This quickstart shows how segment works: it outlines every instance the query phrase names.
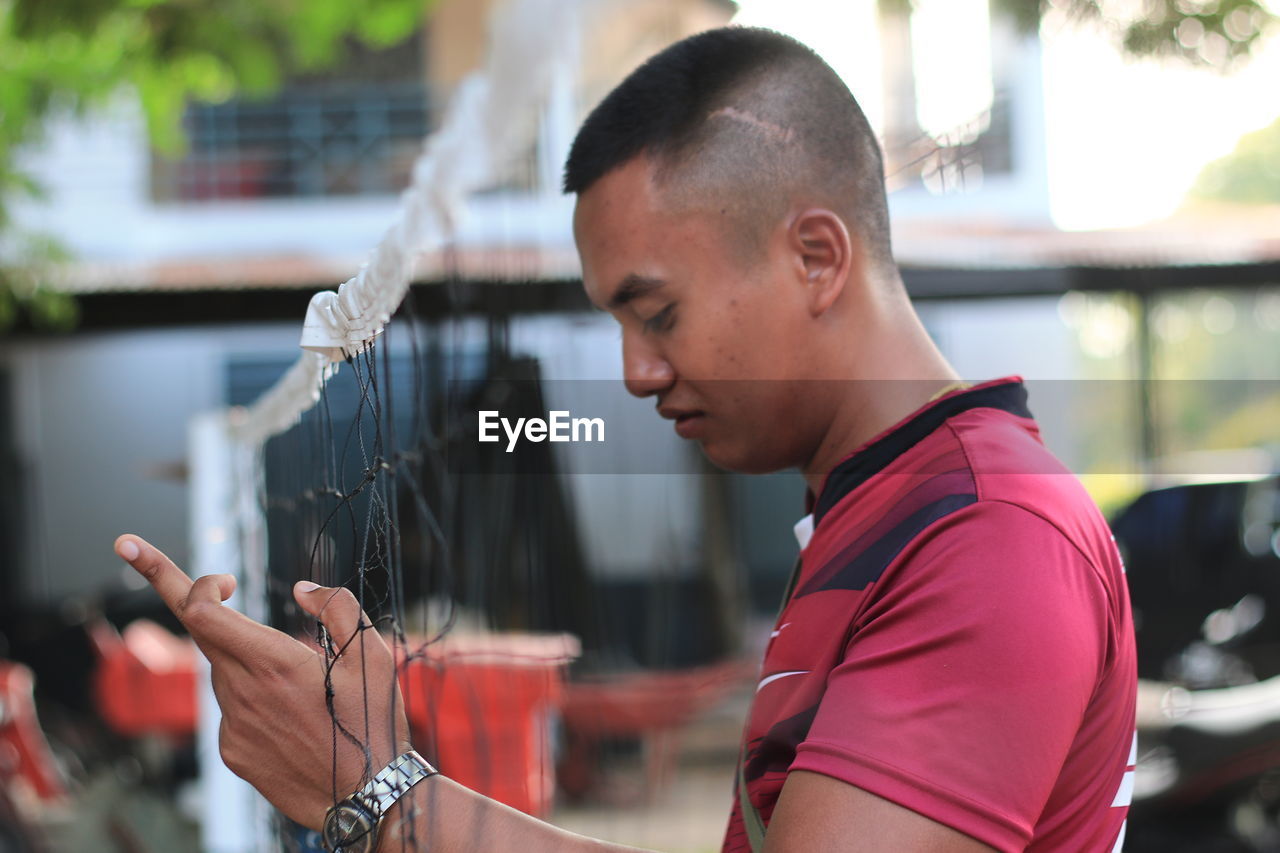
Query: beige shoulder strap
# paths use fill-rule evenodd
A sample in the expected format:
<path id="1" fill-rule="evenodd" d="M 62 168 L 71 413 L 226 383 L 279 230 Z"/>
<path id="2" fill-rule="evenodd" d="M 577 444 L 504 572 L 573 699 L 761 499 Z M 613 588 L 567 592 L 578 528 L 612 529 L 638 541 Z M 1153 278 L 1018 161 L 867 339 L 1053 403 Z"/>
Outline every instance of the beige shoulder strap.
<path id="1" fill-rule="evenodd" d="M 746 759 L 745 749 L 739 761 L 737 777 L 737 785 L 740 808 L 745 830 L 753 853 L 759 853 L 763 849 L 766 829 L 762 817 L 750 800 L 744 775 Z"/>
<path id="2" fill-rule="evenodd" d="M 762 817 L 751 801 L 748 792 L 744 773 L 747 759 L 747 750 L 745 744 L 738 763 L 737 778 L 737 785 L 740 809 L 746 833 L 753 853 L 759 853 L 763 848 L 766 828 Z M 791 572 L 779 607 L 778 618 L 780 619 L 797 583 L 802 562 L 798 555 Z"/>

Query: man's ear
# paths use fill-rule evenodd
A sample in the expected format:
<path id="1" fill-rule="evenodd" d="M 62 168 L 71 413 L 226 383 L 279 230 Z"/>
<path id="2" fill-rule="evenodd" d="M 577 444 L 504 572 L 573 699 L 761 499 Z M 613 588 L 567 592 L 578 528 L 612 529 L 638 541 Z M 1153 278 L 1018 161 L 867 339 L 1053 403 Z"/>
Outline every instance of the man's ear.
<path id="1" fill-rule="evenodd" d="M 822 208 L 810 208 L 799 213 L 792 221 L 788 235 L 789 242 L 803 273 L 809 309 L 813 316 L 818 316 L 829 310 L 846 286 L 855 258 L 853 238 L 842 219 L 832 211 Z"/>

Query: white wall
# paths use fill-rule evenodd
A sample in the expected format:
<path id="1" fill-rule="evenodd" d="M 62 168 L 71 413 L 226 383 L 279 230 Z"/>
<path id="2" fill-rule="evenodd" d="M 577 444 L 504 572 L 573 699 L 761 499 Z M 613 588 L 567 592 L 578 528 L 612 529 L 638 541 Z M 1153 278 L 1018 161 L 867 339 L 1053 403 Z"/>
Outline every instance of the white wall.
<path id="1" fill-rule="evenodd" d="M 1050 216 L 1050 206 L 1046 142 L 1042 52 L 1039 38 L 1018 35 L 1008 20 L 998 18 L 993 21 L 991 36 L 993 78 L 1005 98 L 1010 121 L 1012 171 L 1006 174 L 984 175 L 980 181 L 968 183 L 963 190 L 936 194 L 922 186 L 915 185 L 892 192 L 889 196 L 889 208 L 893 220 L 955 218 L 967 221 L 974 218 L 1048 225 Z"/>
<path id="2" fill-rule="evenodd" d="M 138 103 L 123 97 L 110 107 L 84 117 L 64 116 L 49 121 L 43 142 L 24 153 L 23 164 L 49 193 L 46 201 L 26 201 L 15 205 L 15 216 L 24 226 L 57 236 L 79 260 L 144 262 L 180 259 L 225 259 L 238 256 L 287 256 L 292 254 L 351 259 L 353 269 L 397 219 L 399 196 L 384 196 L 155 203 L 150 197 L 150 148 Z M 488 194 L 470 200 L 456 239 L 460 246 L 513 245 L 571 246 L 571 200 L 555 192 L 534 194 Z M 566 146 L 562 136 L 548 132 L 560 148 Z"/>
<path id="3" fill-rule="evenodd" d="M 180 562 L 188 560 L 186 484 L 172 479 L 174 466 L 186 465 L 188 421 L 195 413 L 222 405 L 225 389 L 225 360 L 231 353 L 296 352 L 296 327 L 264 327 L 239 329 L 189 329 L 93 334 L 6 345 L 0 352 L 13 373 L 18 449 L 30 473 L 28 562 L 22 573 L 24 594 L 30 602 L 52 603 L 66 596 L 91 596 L 121 575 L 121 564 L 111 551 L 112 540 L 122 532 L 135 532 L 151 538 Z"/>
<path id="4" fill-rule="evenodd" d="M 126 575 L 110 549 L 119 533 L 136 532 L 152 539 L 182 565 L 189 561 L 187 488 L 172 472 L 186 463 L 188 423 L 195 414 L 224 406 L 228 361 L 238 356 L 277 356 L 286 363 L 297 354 L 298 325 L 289 324 L 101 333 L 6 344 L 0 355 L 13 374 L 18 450 L 31 472 L 28 563 L 22 570 L 24 596 L 33 603 L 54 603 L 67 596 L 91 595 Z M 571 492 L 591 569 L 607 577 L 650 576 L 655 569 L 687 568 L 699 551 L 701 517 L 698 477 L 665 474 L 683 464 L 696 471 L 692 452 L 653 411 L 653 401 L 632 399 L 620 388 L 620 349 L 613 321 L 604 315 L 555 316 L 518 319 L 512 329 L 512 349 L 537 355 L 543 365 L 549 406 L 607 420 L 609 451 L 622 457 L 620 477 L 580 471 L 569 474 Z M 478 345 L 477 327 L 459 338 Z"/>
<path id="5" fill-rule="evenodd" d="M 1017 374 L 1027 380 L 1030 409 L 1037 420 L 1047 445 L 1070 467 L 1081 458 L 1073 409 L 1089 403 L 1095 391 L 1084 378 L 1079 350 L 1073 331 L 1064 323 L 1058 309 L 1059 296 L 926 303 L 918 307 L 923 320 L 943 352 L 964 379 L 976 382 Z"/>

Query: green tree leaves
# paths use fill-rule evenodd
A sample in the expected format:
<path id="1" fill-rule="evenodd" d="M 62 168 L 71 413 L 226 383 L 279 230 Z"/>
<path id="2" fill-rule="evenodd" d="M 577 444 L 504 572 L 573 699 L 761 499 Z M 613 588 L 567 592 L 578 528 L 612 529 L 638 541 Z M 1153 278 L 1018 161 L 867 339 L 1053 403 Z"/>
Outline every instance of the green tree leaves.
<path id="1" fill-rule="evenodd" d="M 1241 137 L 1230 154 L 1207 165 L 1198 177 L 1189 195 L 1191 199 L 1249 204 L 1280 204 L 1280 118 L 1270 125 Z"/>
<path id="2" fill-rule="evenodd" d="M 46 274 L 56 262 L 47 240 L 14 233 L 9 206 L 15 197 L 35 195 L 38 189 L 17 162 L 19 150 L 39 144 L 45 119 L 57 108 L 83 110 L 102 103 L 123 89 L 139 95 L 153 146 L 169 153 L 180 152 L 184 144 L 181 121 L 185 105 L 191 100 L 219 102 L 239 94 L 264 95 L 279 87 L 287 74 L 334 66 L 342 60 L 346 39 L 357 38 L 372 46 L 391 46 L 415 33 L 432 0 L 0 0 L 0 331 L 12 326 L 21 310 L 36 324 L 55 328 L 73 321 L 65 302 L 38 280 L 30 287 L 28 265 Z"/>
<path id="3" fill-rule="evenodd" d="M 1276 26 L 1278 18 L 1262 0 L 991 0 L 993 10 L 1011 17 L 1021 29 L 1032 32 L 1038 28 L 1042 15 L 1051 9 L 1057 9 L 1078 20 L 1093 20 L 1101 22 L 1114 32 L 1117 41 L 1127 53 L 1140 57 L 1172 57 L 1194 64 L 1226 69 L 1248 57 L 1252 48 L 1264 34 Z M 893 11 L 910 9 L 913 0 L 880 0 L 881 7 Z"/>

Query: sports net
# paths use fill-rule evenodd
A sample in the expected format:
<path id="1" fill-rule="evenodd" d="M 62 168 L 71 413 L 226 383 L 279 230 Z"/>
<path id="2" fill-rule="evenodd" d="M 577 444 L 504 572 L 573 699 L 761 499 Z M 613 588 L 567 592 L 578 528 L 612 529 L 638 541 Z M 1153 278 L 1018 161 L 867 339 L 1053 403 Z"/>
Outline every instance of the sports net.
<path id="1" fill-rule="evenodd" d="M 513 337 L 560 339 L 564 332 L 531 329 L 502 310 L 478 309 L 452 240 L 471 194 L 495 187 L 533 191 L 529 152 L 545 147 L 550 89 L 576 54 L 574 39 L 593 4 L 543 0 L 513 0 L 493 13 L 488 66 L 460 85 L 440 130 L 427 141 L 396 221 L 358 274 L 336 291 L 316 295 L 305 319 L 302 356 L 249 408 L 228 414 L 218 431 L 226 445 L 202 457 L 221 459 L 232 473 L 222 508 L 230 505 L 231 548 L 196 541 L 197 574 L 240 563 L 243 607 L 252 616 L 318 645 L 331 664 L 344 652 L 293 600 L 292 587 L 300 579 L 349 588 L 393 648 L 415 747 L 452 779 L 533 815 L 549 816 L 556 782 L 579 793 L 588 789 L 600 744 L 673 727 L 738 684 L 738 667 L 652 669 L 675 658 L 668 647 L 635 650 L 634 636 L 679 636 L 669 623 L 682 578 L 667 575 L 649 553 L 696 555 L 686 518 L 678 530 L 637 516 L 664 489 L 635 476 L 631 489 L 587 472 L 574 484 L 548 443 L 509 455 L 479 442 L 477 412 L 494 408 L 509 418 L 545 416 L 557 398 L 596 391 L 547 386 L 544 362 Z M 207 792 L 206 847 L 210 850 L 321 850 L 319 836 L 270 813 L 217 763 L 215 714 L 203 724 L 206 777 L 223 779 Z M 603 589 L 587 565 L 604 550 L 605 560 L 643 562 L 648 580 Z M 657 547 L 630 554 L 627 536 L 583 532 L 604 511 L 656 537 Z M 443 274 L 429 310 L 420 310 L 410 284 L 423 257 Z M 514 283 L 537 277 L 533 264 L 514 251 L 491 261 L 495 278 Z M 329 702 L 335 744 L 356 744 L 370 757 L 366 722 L 340 719 Z M 641 749 L 652 789 L 664 771 L 666 744 L 648 739 Z M 252 838 L 228 840 L 236 803 L 252 817 Z M 717 776 L 711 822 L 718 830 L 729 803 L 724 778 Z M 583 496 L 595 496 L 596 514 L 582 507 Z M 718 622 L 704 611 L 693 629 Z M 612 331 L 600 340 L 615 351 Z M 334 788 L 334 802 L 351 793 Z"/>
<path id="2" fill-rule="evenodd" d="M 428 139 L 401 201 L 399 216 L 356 276 L 335 292 L 316 294 L 304 323 L 301 357 L 252 407 L 229 415 L 225 453 L 235 472 L 229 496 L 247 611 L 296 636 L 312 638 L 332 665 L 344 651 L 292 602 L 293 583 L 303 579 L 350 589 L 394 648 L 416 746 L 461 782 L 533 813 L 545 812 L 550 799 L 549 729 L 545 726 L 506 726 L 489 711 L 499 687 L 525 706 L 523 722 L 552 706 L 560 669 L 575 649 L 569 635 L 512 640 L 511 631 L 553 627 L 558 620 L 544 603 L 555 593 L 536 581 L 546 558 L 528 538 L 490 529 L 482 539 L 470 534 L 481 502 L 488 517 L 501 508 L 531 531 L 555 530 L 543 518 L 564 511 L 541 490 L 536 501 L 517 487 L 504 493 L 486 486 L 464 488 L 447 476 L 446 457 L 462 437 L 452 422 L 479 378 L 502 373 L 499 324 L 473 329 L 448 306 L 435 324 L 420 321 L 407 298 L 419 258 L 430 252 L 448 275 L 453 265 L 450 245 L 470 195 L 487 187 L 527 185 L 529 152 L 536 148 L 554 78 L 571 59 L 582 3 L 521 0 L 500 6 L 492 20 L 487 66 L 461 83 L 439 130 Z M 228 821 L 205 819 L 208 849 L 319 850 L 321 839 L 281 818 L 270 819 L 256 801 L 245 808 L 257 814 L 253 837 L 230 842 L 223 834 Z M 347 741 L 371 756 L 368 721 L 339 719 L 329 699 L 334 742 Z M 523 778 L 493 777 L 488 752 L 512 753 L 529 772 Z M 247 796 L 226 778 L 207 798 L 228 806 L 219 786 L 243 804 Z M 565 543 L 546 540 L 542 548 L 566 554 Z M 462 285 L 454 278 L 446 289 L 452 297 Z M 207 775 L 226 776 L 212 761 Z M 449 744 L 436 737 L 438 731 L 451 731 Z M 351 792 L 334 790 L 335 802 Z"/>

